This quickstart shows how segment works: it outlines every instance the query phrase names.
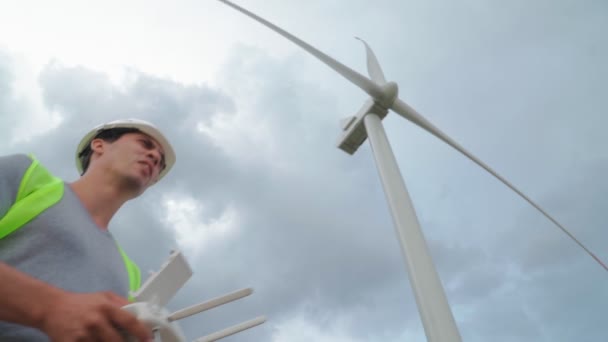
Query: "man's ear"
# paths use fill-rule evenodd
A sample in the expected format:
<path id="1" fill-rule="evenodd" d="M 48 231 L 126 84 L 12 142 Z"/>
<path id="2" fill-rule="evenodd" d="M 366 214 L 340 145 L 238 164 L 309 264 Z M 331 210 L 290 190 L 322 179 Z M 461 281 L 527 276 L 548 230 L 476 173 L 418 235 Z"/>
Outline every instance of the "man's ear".
<path id="1" fill-rule="evenodd" d="M 105 146 L 105 141 L 102 139 L 96 138 L 98 139 L 93 139 L 90 144 L 90 147 L 92 151 L 100 154 L 104 152 L 103 151 Z"/>

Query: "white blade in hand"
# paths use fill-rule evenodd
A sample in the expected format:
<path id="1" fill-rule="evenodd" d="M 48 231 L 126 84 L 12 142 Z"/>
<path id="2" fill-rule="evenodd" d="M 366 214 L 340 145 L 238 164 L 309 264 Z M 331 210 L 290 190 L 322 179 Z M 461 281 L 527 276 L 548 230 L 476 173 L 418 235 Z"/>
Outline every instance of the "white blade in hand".
<path id="1" fill-rule="evenodd" d="M 198 304 L 192 306 L 175 312 L 168 316 L 168 320 L 173 321 L 181 319 L 216 307 L 236 300 L 247 296 L 253 293 L 253 289 L 249 288 L 239 290 L 223 296 L 215 298 L 211 300 Z"/>
<path id="2" fill-rule="evenodd" d="M 173 251 L 167 262 L 161 266 L 160 270 L 152 275 L 133 296 L 137 302 L 150 302 L 160 306 L 163 308 L 192 275 L 192 271 L 180 251 Z"/>
<path id="3" fill-rule="evenodd" d="M 263 316 L 261 316 L 256 318 L 230 327 L 217 332 L 211 334 L 196 340 L 193 342 L 209 342 L 216 341 L 223 338 L 227 337 L 242 331 L 256 326 L 261 324 L 265 322 L 266 318 Z"/>

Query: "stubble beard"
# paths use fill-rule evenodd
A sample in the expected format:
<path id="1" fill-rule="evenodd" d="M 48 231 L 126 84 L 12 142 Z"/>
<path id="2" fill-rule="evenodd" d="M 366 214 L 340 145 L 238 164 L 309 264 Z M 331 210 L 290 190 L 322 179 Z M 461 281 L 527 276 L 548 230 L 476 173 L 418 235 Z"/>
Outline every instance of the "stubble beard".
<path id="1" fill-rule="evenodd" d="M 134 194 L 136 197 L 142 194 L 145 190 L 146 186 L 143 182 L 141 177 L 127 174 L 122 177 L 120 186 L 125 192 Z"/>

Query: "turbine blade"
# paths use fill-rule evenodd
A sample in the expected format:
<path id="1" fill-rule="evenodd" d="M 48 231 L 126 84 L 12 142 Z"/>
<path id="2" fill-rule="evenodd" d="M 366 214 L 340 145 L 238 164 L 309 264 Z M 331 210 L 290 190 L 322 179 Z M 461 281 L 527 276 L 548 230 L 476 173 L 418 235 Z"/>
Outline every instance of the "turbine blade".
<path id="1" fill-rule="evenodd" d="M 238 290 L 223 296 L 221 296 L 205 302 L 197 304 L 181 310 L 179 310 L 169 315 L 168 320 L 173 321 L 181 319 L 216 307 L 236 300 L 247 296 L 253 293 L 253 289 L 249 288 Z"/>
<path id="2" fill-rule="evenodd" d="M 196 340 L 193 342 L 209 342 L 216 341 L 223 338 L 237 333 L 250 328 L 254 327 L 263 323 L 266 321 L 266 317 L 261 316 L 254 319 L 238 324 L 222 330 L 203 337 Z"/>
<path id="3" fill-rule="evenodd" d="M 322 52 L 305 42 L 277 26 L 251 12 L 227 0 L 218 0 L 248 16 L 273 30 L 305 50 L 350 81 L 366 92 L 374 98 L 382 98 L 382 92 L 379 86 L 368 78 L 355 71 Z"/>
<path id="4" fill-rule="evenodd" d="M 386 83 L 386 79 L 376 56 L 368 44 L 362 39 L 358 37 L 354 37 L 359 40 L 364 44 L 366 51 L 367 62 L 367 66 L 368 72 L 372 80 L 377 84 L 382 85 Z"/>
<path id="5" fill-rule="evenodd" d="M 424 129 L 446 143 L 464 155 L 472 161 L 484 169 L 530 204 L 559 228 L 607 271 L 608 267 L 561 224 L 549 214 L 541 207 L 508 181 L 491 168 L 469 152 L 423 117 L 401 99 L 397 98 L 393 103 L 392 110 Z"/>

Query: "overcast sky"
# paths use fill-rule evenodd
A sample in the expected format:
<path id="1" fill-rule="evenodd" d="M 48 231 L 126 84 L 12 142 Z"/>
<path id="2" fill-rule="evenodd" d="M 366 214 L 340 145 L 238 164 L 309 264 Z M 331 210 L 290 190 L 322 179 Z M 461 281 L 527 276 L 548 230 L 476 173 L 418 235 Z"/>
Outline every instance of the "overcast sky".
<path id="1" fill-rule="evenodd" d="M 351 157 L 335 147 L 341 118 L 355 114 L 367 96 L 295 45 L 216 0 L 148 1 L 0 0 L 0 154 L 32 153 L 59 176 L 70 182 L 78 177 L 73 160 L 76 143 L 93 125 L 119 118 L 136 117 L 158 124 L 174 144 L 178 162 L 170 174 L 141 197 L 127 204 L 111 223 L 111 231 L 144 272 L 157 269 L 175 246 L 185 253 L 195 274 L 170 305 L 176 309 L 244 287 L 256 288 L 251 297 L 180 322 L 189 340 L 264 313 L 267 323 L 225 341 L 301 342 L 426 341 L 388 209 L 368 143 Z M 608 4 L 602 0 L 538 1 L 356 0 L 312 1 L 243 0 L 236 2 L 275 23 L 362 73 L 366 73 L 364 48 L 353 36 L 363 37 L 373 47 L 387 78 L 400 84 L 400 97 L 474 154 L 481 158 L 550 212 L 603 260 L 608 260 L 608 208 L 606 204 L 608 161 L 606 126 L 608 63 Z M 464 341 L 601 341 L 607 337 L 608 274 L 557 228 L 499 182 L 446 145 L 393 113 L 383 120 Z"/>

